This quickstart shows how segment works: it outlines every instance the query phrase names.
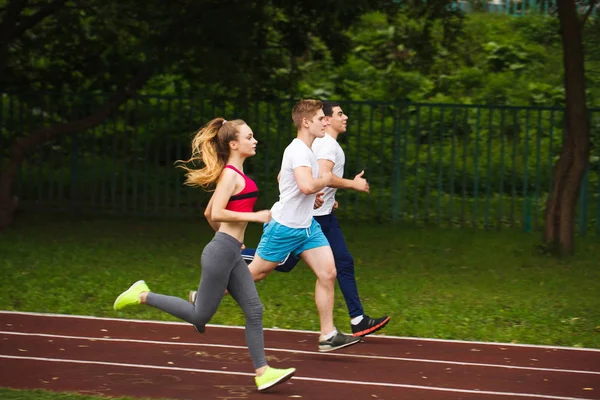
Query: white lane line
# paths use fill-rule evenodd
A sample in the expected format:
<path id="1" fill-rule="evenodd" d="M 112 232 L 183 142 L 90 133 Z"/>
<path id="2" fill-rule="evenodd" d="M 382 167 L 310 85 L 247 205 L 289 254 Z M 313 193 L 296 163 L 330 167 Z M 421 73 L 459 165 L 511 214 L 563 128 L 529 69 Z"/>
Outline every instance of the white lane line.
<path id="1" fill-rule="evenodd" d="M 495 346 L 540 349 L 547 349 L 573 351 L 596 352 L 600 353 L 600 349 L 560 346 L 542 345 L 511 343 L 474 341 L 452 340 L 443 339 L 412 337 L 378 335 L 371 336 L 375 338 L 398 340 L 432 342 L 466 344 L 475 344 L 489 346 Z M 147 320 L 101 317 L 76 315 L 45 313 L 0 310 L 0 315 L 5 314 L 60 318 L 85 319 L 93 320 L 110 321 L 126 323 L 156 324 L 182 326 L 189 326 L 190 324 L 182 322 Z M 318 334 L 319 332 L 314 331 L 272 328 L 263 328 L 267 331 Z M 210 327 L 222 329 L 246 329 L 242 326 L 233 326 L 206 324 Z"/>
<path id="2" fill-rule="evenodd" d="M 548 368 L 519 366 L 498 364 L 477 363 L 441 360 L 411 358 L 387 356 L 380 356 L 356 354 L 334 353 L 323 353 L 312 351 L 276 348 L 265 348 L 267 351 L 297 354 L 303 354 L 318 355 L 330 357 L 360 358 L 362 359 L 385 360 L 454 365 L 473 367 L 498 368 L 517 370 L 542 371 L 545 372 L 600 375 L 599 371 L 574 370 L 568 369 Z M 218 344 L 207 344 L 199 343 L 162 341 L 133 339 L 112 338 L 77 336 L 60 335 L 37 333 L 31 333 L 7 331 L 0 331 L 0 334 L 16 336 L 24 336 L 28 337 L 33 336 L 60 339 L 113 342 L 164 345 L 205 347 L 220 348 L 240 349 L 247 350 L 246 346 Z"/>
<path id="3" fill-rule="evenodd" d="M 329 383 L 370 386 L 413 389 L 459 393 L 495 395 L 500 396 L 521 397 L 525 397 L 558 400 L 594 400 L 584 398 L 574 397 L 554 396 L 550 395 L 525 393 L 502 392 L 462 389 L 456 389 L 452 388 L 391 383 L 383 382 L 359 381 L 352 381 L 332 379 L 294 376 L 294 380 Z M 93 361 L 48 358 L 36 357 L 14 356 L 0 355 L 0 358 L 23 360 L 65 363 L 87 364 L 134 368 L 202 373 L 245 376 L 255 376 L 251 373 L 237 372 L 188 368 L 147 365 Z"/>

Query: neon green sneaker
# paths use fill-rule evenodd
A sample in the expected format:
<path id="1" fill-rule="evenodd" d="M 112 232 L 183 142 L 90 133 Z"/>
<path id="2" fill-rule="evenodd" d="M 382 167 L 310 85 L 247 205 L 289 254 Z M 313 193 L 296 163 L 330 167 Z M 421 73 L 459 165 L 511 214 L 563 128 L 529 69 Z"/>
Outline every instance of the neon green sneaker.
<path id="1" fill-rule="evenodd" d="M 259 391 L 262 391 L 267 389 L 278 384 L 285 382 L 291 378 L 295 373 L 295 368 L 283 369 L 279 369 L 268 367 L 266 371 L 260 376 L 255 377 L 256 384 Z"/>
<path id="2" fill-rule="evenodd" d="M 114 310 L 120 310 L 126 306 L 140 304 L 140 300 L 139 297 L 142 292 L 149 292 L 150 290 L 144 280 L 140 280 L 135 282 L 131 287 L 119 295 L 116 299 L 113 305 Z"/>

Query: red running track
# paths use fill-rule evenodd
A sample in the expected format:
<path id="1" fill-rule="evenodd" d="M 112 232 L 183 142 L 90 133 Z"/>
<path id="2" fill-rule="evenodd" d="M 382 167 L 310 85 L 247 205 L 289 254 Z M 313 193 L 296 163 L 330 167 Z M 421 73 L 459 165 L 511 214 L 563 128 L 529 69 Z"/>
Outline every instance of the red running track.
<path id="1" fill-rule="evenodd" d="M 446 400 L 600 399 L 600 350 L 490 343 L 450 341 L 380 336 L 369 336 L 360 344 L 332 353 L 317 353 L 317 334 L 313 332 L 265 329 L 268 362 L 275 367 L 297 367 L 294 379 L 260 394 L 254 386 L 252 365 L 245 345 L 244 330 L 238 327 L 208 326 L 206 334 L 200 335 L 188 324 L 47 314 L 8 312 L 0 311 L 0 386 L 21 389 L 41 389 L 110 396 L 128 396 L 182 399 L 293 399 Z"/>

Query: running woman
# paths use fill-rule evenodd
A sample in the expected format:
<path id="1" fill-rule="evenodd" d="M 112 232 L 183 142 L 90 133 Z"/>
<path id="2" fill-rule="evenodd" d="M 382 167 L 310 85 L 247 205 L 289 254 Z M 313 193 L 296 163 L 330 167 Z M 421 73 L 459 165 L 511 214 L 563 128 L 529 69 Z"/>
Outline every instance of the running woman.
<path id="1" fill-rule="evenodd" d="M 215 236 L 205 247 L 201 255 L 202 273 L 194 305 L 181 298 L 151 292 L 144 280 L 138 281 L 116 298 L 113 307 L 116 311 L 131 305 L 145 304 L 159 309 L 194 325 L 198 332 L 203 333 L 206 325 L 215 313 L 224 295 L 226 289 L 244 311 L 246 321 L 245 332 L 247 345 L 256 374 L 255 382 L 260 392 L 290 379 L 295 373 L 295 368 L 279 369 L 270 367 L 266 361 L 262 320 L 262 305 L 249 269 L 240 252 L 248 222 L 266 223 L 271 220 L 270 210 L 252 211 L 259 193 L 256 184 L 242 172 L 245 159 L 256 154 L 256 140 L 250 127 L 242 120 L 227 121 L 222 118 L 215 118 L 197 132 L 192 141 L 192 157 L 181 165 L 187 171 L 185 183 L 190 186 L 198 186 L 207 189 L 216 182 L 215 191 L 207 207 L 207 214 L 210 223 L 216 230 Z M 184 165 L 202 162 L 205 166 L 197 170 Z"/>

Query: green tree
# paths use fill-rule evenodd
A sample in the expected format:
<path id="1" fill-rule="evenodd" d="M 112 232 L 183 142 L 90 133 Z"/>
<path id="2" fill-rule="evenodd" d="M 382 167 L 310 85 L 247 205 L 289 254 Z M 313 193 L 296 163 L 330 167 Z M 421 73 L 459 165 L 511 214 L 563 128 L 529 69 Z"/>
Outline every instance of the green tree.
<path id="1" fill-rule="evenodd" d="M 176 90 L 191 92 L 200 91 L 206 96 L 236 97 L 242 99 L 263 98 L 284 93 L 294 94 L 296 70 L 290 67 L 288 77 L 277 75 L 276 71 L 289 64 L 294 64 L 315 35 L 321 35 L 337 49 L 343 47 L 344 43 L 336 43 L 336 35 L 362 13 L 374 8 L 388 5 L 389 1 L 360 1 L 349 4 L 342 0 L 291 2 L 280 0 L 181 0 L 169 2 L 150 2 L 139 0 L 112 2 L 96 0 L 77 1 L 57 0 L 3 0 L 0 6 L 0 82 L 31 110 L 36 109 L 46 116 L 40 127 L 30 132 L 11 132 L 11 146 L 0 166 L 0 230 L 11 223 L 16 205 L 12 190 L 20 164 L 33 149 L 53 139 L 82 132 L 100 123 L 113 113 L 126 101 L 145 87 L 155 90 L 162 84 L 177 84 Z M 104 102 L 96 101 L 85 104 L 83 115 L 74 116 L 71 109 L 75 101 L 63 99 L 76 97 L 82 91 L 112 94 Z M 55 91 L 69 96 L 62 96 L 58 103 L 50 104 L 38 95 L 42 91 Z"/>
<path id="2" fill-rule="evenodd" d="M 558 15 L 560 23 L 560 33 L 563 45 L 564 81 L 566 98 L 565 131 L 562 149 L 554 170 L 553 189 L 549 196 L 546 207 L 544 238 L 545 243 L 554 251 L 562 255 L 574 253 L 575 210 L 583 177 L 589 164 L 590 144 L 590 126 L 586 96 L 586 85 L 584 61 L 584 51 L 582 33 L 586 21 L 596 6 L 595 0 L 586 1 L 587 11 L 583 16 L 578 15 L 578 4 L 573 0 L 558 0 Z"/>

